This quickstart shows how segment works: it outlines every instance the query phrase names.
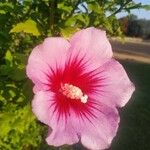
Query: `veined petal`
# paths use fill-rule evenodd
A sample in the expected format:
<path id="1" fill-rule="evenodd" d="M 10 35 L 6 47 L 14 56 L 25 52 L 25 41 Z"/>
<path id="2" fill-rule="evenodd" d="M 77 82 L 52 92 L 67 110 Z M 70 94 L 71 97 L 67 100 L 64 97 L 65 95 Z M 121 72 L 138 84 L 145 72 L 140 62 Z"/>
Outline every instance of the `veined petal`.
<path id="1" fill-rule="evenodd" d="M 91 27 L 90 28 L 84 29 L 74 34 L 70 40 L 71 48 L 70 47 L 71 53 L 70 51 L 71 55 L 80 55 L 80 57 L 86 57 L 86 60 L 90 61 L 88 67 L 90 67 L 93 69 L 94 69 L 100 66 L 105 62 L 107 61 L 107 59 L 111 58 L 113 54 L 112 53 L 112 49 L 110 44 L 106 36 L 106 32 L 101 30 Z"/>
<path id="2" fill-rule="evenodd" d="M 49 145 L 60 146 L 66 144 L 73 144 L 78 142 L 79 140 L 77 133 L 74 129 L 69 119 L 67 119 L 63 116 L 59 116 L 59 112 L 57 111 L 55 111 L 55 98 L 54 93 L 41 91 L 39 92 L 37 92 L 32 102 L 32 110 L 39 120 L 44 123 L 50 126 L 48 137 L 47 136 L 46 140 Z"/>
<path id="3" fill-rule="evenodd" d="M 38 119 L 39 120 L 44 123 L 51 127 L 51 128 L 55 130 L 56 129 L 59 124 L 60 126 L 58 127 L 65 128 L 66 119 L 64 115 L 62 114 L 60 114 L 59 110 L 55 108 L 57 107 L 56 104 L 57 99 L 56 98 L 55 93 L 48 91 L 40 91 L 36 93 L 32 101 L 32 110 L 34 114 L 35 114 Z M 69 114 L 69 109 L 68 112 Z"/>
<path id="4" fill-rule="evenodd" d="M 33 49 L 30 55 L 27 66 L 26 68 L 28 77 L 36 84 L 34 91 L 36 92 L 40 90 L 47 90 L 48 88 L 49 80 L 49 76 L 51 73 L 51 69 L 55 70 L 59 65 L 64 66 L 66 58 L 66 55 L 70 46 L 70 45 L 68 41 L 62 38 L 48 38 L 44 40 L 44 42 L 40 45 L 39 45 Z"/>
<path id="5" fill-rule="evenodd" d="M 119 118 L 118 114 L 115 108 L 112 108 L 100 103 L 95 103 L 89 104 L 87 111 L 81 111 L 81 114 L 77 114 L 73 108 L 69 108 L 73 110 L 68 110 L 68 113 L 67 118 L 63 115 L 59 116 L 59 112 L 56 112 L 59 110 L 55 110 L 55 105 L 53 105 L 54 100 L 54 96 L 53 93 L 40 91 L 35 96 L 32 102 L 32 109 L 34 113 L 40 121 L 50 126 L 51 128 L 47 137 L 46 140 L 49 145 L 60 146 L 66 144 L 73 144 L 78 142 L 80 138 L 83 145 L 88 148 L 93 149 L 101 149 L 105 148 L 109 146 L 113 138 L 116 134 L 117 128 L 118 128 Z"/>
<path id="6" fill-rule="evenodd" d="M 133 84 L 130 80 L 122 65 L 117 61 L 113 59 L 111 59 L 111 60 L 107 62 L 96 71 L 100 73 L 97 73 L 96 76 L 98 77 L 95 77 L 100 79 L 95 85 L 93 94 L 90 96 L 93 97 L 96 101 L 96 99 L 103 103 L 111 106 L 111 107 L 115 106 L 122 107 L 128 102 L 132 95 L 135 89 L 134 85 Z"/>
<path id="7" fill-rule="evenodd" d="M 81 116 L 78 116 L 72 112 L 71 115 L 73 116 L 69 118 L 72 122 L 74 128 L 80 137 L 81 138 L 81 142 L 86 148 L 94 150 L 101 150 L 105 149 L 109 147 L 112 141 L 112 140 L 115 136 L 118 128 L 119 121 L 120 121 L 118 113 L 116 109 L 114 108 L 109 107 L 106 105 L 99 103 L 97 103 L 97 104 L 89 106 L 89 111 L 90 109 L 91 114 L 84 112 L 86 113 L 81 113 Z"/>
<path id="8" fill-rule="evenodd" d="M 56 125 L 55 129 L 49 131 L 48 135 L 46 139 L 46 142 L 50 145 L 57 146 L 61 146 L 66 144 L 71 145 L 77 143 L 79 140 L 79 138 L 76 131 L 72 128 L 72 124 L 67 119 L 66 123 L 63 119 L 63 122 L 57 124 L 57 127 Z M 65 123 L 65 125 L 63 124 Z"/>

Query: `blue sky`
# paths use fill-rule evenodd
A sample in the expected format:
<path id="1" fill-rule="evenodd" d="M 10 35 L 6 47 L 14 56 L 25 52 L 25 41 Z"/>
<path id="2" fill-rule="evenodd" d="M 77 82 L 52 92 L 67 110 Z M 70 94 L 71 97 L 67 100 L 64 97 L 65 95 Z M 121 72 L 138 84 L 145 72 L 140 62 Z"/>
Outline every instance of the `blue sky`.
<path id="1" fill-rule="evenodd" d="M 137 10 L 132 10 L 131 13 L 137 15 L 139 19 L 140 18 L 150 19 L 150 11 L 147 11 L 143 9 L 135 9 Z M 137 3 L 142 3 L 143 5 L 147 4 L 150 5 L 150 0 L 133 0 Z M 127 15 L 128 14 L 124 12 L 120 12 L 122 13 L 117 14 L 118 19 L 119 18 Z"/>

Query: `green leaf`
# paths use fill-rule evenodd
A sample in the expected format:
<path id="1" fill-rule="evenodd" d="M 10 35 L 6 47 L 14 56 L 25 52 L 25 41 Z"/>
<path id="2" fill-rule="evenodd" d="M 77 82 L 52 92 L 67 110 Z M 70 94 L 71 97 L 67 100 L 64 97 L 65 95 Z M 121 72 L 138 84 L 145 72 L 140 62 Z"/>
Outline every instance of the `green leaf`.
<path id="1" fill-rule="evenodd" d="M 60 29 L 62 36 L 68 39 L 70 36 L 78 30 L 78 28 L 70 27 L 62 27 L 64 28 L 60 28 Z"/>
<path id="2" fill-rule="evenodd" d="M 33 97 L 33 92 L 32 91 L 33 85 L 31 81 L 27 79 L 23 86 L 22 91 L 24 95 L 27 99 L 29 102 Z"/>
<path id="3" fill-rule="evenodd" d="M 14 9 L 14 5 L 13 4 L 9 2 L 5 2 L 5 3 L 0 2 L 0 12 L 2 12 L 2 14 L 6 14 L 4 13 L 9 12 L 13 10 Z"/>
<path id="4" fill-rule="evenodd" d="M 75 14 L 76 21 L 77 19 L 79 23 L 80 20 L 80 25 L 82 23 L 84 27 L 88 26 L 89 22 L 89 17 L 85 14 L 77 14 L 76 16 Z"/>
<path id="5" fill-rule="evenodd" d="M 103 8 L 101 7 L 100 6 L 97 2 L 93 2 L 89 4 L 88 5 L 89 10 L 94 12 L 98 14 L 102 14 L 103 12 Z"/>
<path id="6" fill-rule="evenodd" d="M 146 10 L 150 11 L 150 5 L 142 5 L 141 7 Z"/>
<path id="7" fill-rule="evenodd" d="M 12 70 L 12 69 L 13 68 L 8 65 L 1 65 L 0 68 L 0 75 L 4 76 L 7 75 L 11 74 Z"/>
<path id="8" fill-rule="evenodd" d="M 4 10 L 0 10 L 0 14 L 6 14 L 6 12 Z"/>
<path id="9" fill-rule="evenodd" d="M 8 49 L 5 55 L 5 60 L 10 61 L 8 62 L 12 62 L 13 58 L 13 57 L 10 51 Z"/>
<path id="10" fill-rule="evenodd" d="M 70 27 L 74 26 L 75 22 L 76 22 L 76 18 L 73 16 L 71 17 L 65 21 L 65 26 L 72 26 Z"/>
<path id="11" fill-rule="evenodd" d="M 0 42 L 2 42 L 2 43 L 6 41 L 7 39 L 7 43 L 9 38 L 8 32 L 7 34 L 5 31 L 0 31 Z M 0 20 L 0 22 L 1 22 L 1 21 Z"/>
<path id="12" fill-rule="evenodd" d="M 0 137 L 6 136 L 11 129 L 10 126 L 10 122 L 12 121 L 13 115 L 14 114 L 8 113 L 7 112 L 2 114 L 1 112 L 0 117 L 0 129 L 2 129 L 0 133 Z"/>
<path id="13" fill-rule="evenodd" d="M 19 23 L 12 28 L 10 32 L 11 33 L 15 32 L 16 33 L 23 32 L 33 34 L 35 36 L 39 36 L 40 34 L 39 30 L 38 30 L 36 22 L 30 19 L 27 20 L 23 23 Z"/>
<path id="14" fill-rule="evenodd" d="M 25 69 L 22 69 L 14 67 L 11 73 L 11 74 L 8 75 L 10 79 L 11 78 L 12 80 L 19 81 L 24 80 L 26 78 Z"/>
<path id="15" fill-rule="evenodd" d="M 73 6 L 66 6 L 64 3 L 64 2 L 58 4 L 58 9 L 60 9 L 69 13 L 70 13 L 73 8 L 71 7 Z"/>
<path id="16" fill-rule="evenodd" d="M 14 56 L 14 58 L 18 63 L 25 64 L 27 63 L 27 56 L 25 54 L 19 53 L 16 52 L 13 56 Z"/>

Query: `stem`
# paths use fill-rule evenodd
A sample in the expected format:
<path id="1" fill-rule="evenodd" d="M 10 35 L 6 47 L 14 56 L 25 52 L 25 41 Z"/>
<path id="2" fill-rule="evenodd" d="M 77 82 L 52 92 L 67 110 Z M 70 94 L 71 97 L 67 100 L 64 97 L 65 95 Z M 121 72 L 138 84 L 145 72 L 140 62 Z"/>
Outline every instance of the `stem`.
<path id="1" fill-rule="evenodd" d="M 88 12 L 88 10 L 84 4 L 81 4 L 81 5 L 85 10 L 87 14 Z"/>
<path id="2" fill-rule="evenodd" d="M 62 150 L 62 148 L 60 147 L 58 147 L 57 150 Z"/>
<path id="3" fill-rule="evenodd" d="M 51 0 L 49 1 L 50 13 L 48 21 L 50 21 L 48 23 L 51 30 L 52 34 L 54 34 L 54 29 L 55 17 L 56 13 L 57 9 L 56 11 L 57 7 L 57 0 Z"/>

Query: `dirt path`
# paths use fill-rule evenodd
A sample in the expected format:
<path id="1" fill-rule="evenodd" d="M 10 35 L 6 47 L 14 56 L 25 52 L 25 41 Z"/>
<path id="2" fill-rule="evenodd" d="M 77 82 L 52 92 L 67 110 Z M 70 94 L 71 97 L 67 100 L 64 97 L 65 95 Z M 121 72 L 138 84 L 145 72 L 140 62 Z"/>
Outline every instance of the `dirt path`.
<path id="1" fill-rule="evenodd" d="M 145 63 L 149 63 L 150 65 L 150 43 L 146 42 L 148 43 L 142 42 L 136 42 L 138 43 L 130 41 L 123 43 L 117 40 L 110 40 L 112 47 L 112 48 L 114 52 L 114 57 L 120 59 L 127 59 L 136 61 Z"/>

